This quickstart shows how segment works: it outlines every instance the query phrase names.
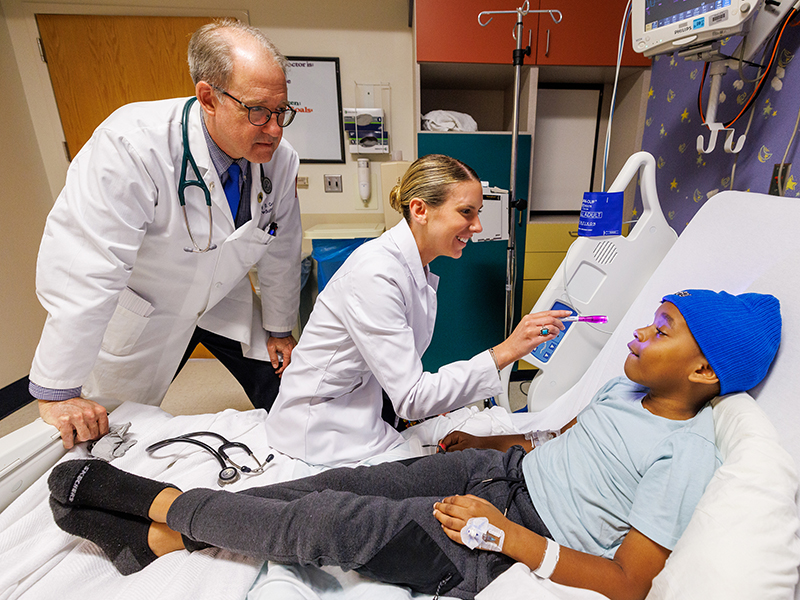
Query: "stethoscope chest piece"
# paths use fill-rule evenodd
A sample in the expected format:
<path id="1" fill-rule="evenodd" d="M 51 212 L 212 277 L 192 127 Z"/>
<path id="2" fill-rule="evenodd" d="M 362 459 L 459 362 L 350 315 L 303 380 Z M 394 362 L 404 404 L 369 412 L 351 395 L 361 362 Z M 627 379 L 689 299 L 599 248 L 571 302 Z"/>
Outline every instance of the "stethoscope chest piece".
<path id="1" fill-rule="evenodd" d="M 220 486 L 234 483 L 240 479 L 240 475 L 236 468 L 232 467 L 226 467 L 220 471 L 218 478 L 218 482 Z"/>

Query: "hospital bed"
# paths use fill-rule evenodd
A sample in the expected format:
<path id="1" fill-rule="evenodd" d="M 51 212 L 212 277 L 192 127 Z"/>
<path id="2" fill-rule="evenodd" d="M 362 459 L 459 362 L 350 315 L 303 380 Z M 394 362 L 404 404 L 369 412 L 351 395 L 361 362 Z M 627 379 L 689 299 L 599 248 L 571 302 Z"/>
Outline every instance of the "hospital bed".
<path id="1" fill-rule="evenodd" d="M 800 382 L 800 276 L 795 260 L 800 254 L 800 240 L 791 217 L 797 204 L 790 199 L 739 192 L 723 192 L 706 202 L 645 285 L 584 376 L 558 400 L 539 413 L 511 414 L 499 407 L 483 411 L 467 408 L 430 420 L 408 430 L 404 444 L 371 463 L 427 453 L 429 445 L 456 428 L 483 435 L 560 427 L 584 406 L 603 382 L 620 373 L 633 328 L 649 323 L 662 295 L 691 287 L 774 293 L 781 301 L 784 322 L 782 347 L 766 380 L 749 395 L 736 394 L 714 403 L 715 429 L 724 462 L 707 489 L 688 528 L 651 590 L 650 599 L 800 598 L 797 587 L 800 558 L 797 463 L 800 459 L 800 406 L 795 404 Z M 16 598 L 145 599 L 213 598 L 217 600 L 301 599 L 306 600 L 406 599 L 414 597 L 404 588 L 370 582 L 349 571 L 265 564 L 220 549 L 171 553 L 134 575 L 122 577 L 94 544 L 66 535 L 53 523 L 47 502 L 46 476 L 39 477 L 0 516 L 0 600 Z M 158 458 L 148 457 L 143 448 L 160 439 L 188 431 L 213 430 L 249 445 L 260 459 L 270 452 L 263 430 L 263 411 L 172 417 L 155 407 L 125 404 L 111 414 L 112 422 L 130 422 L 138 444 L 113 464 L 146 476 L 170 481 L 185 489 L 196 486 L 215 487 L 218 468 L 207 452 L 190 446 L 165 448 Z M 539 580 L 518 563 L 478 595 L 479 600 L 510 599 L 603 598 L 597 594 Z M 242 480 L 229 488 L 235 490 L 314 473 L 318 468 L 278 455 L 263 474 Z M 82 447 L 70 451 L 65 458 L 83 457 L 87 451 Z M 742 327 L 758 335 L 758 323 L 741 323 Z"/>

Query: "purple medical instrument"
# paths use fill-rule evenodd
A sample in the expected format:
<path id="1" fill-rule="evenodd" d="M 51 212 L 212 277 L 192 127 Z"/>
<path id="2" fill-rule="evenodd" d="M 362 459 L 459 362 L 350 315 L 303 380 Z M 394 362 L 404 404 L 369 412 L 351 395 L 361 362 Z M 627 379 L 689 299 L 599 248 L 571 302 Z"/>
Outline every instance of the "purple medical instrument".
<path id="1" fill-rule="evenodd" d="M 559 319 L 563 322 L 578 322 L 601 323 L 607 323 L 608 319 L 606 315 L 592 315 L 582 316 L 575 315 Z"/>

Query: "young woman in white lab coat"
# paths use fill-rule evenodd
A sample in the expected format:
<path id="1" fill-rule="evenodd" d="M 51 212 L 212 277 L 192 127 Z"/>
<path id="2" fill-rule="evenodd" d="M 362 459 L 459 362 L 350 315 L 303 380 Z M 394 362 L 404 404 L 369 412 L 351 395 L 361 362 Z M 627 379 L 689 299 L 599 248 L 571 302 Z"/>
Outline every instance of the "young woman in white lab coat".
<path id="1" fill-rule="evenodd" d="M 434 373 L 424 372 L 421 358 L 432 338 L 437 309 L 436 292 L 438 277 L 429 271 L 428 264 L 439 255 L 459 258 L 472 235 L 482 231 L 479 215 L 483 201 L 480 180 L 471 167 L 444 155 L 428 155 L 414 162 L 390 195 L 391 206 L 403 214 L 404 220 L 377 239 L 362 245 L 349 257 L 320 294 L 305 330 L 283 377 L 279 394 L 266 422 L 268 441 L 278 451 L 314 464 L 351 465 L 389 449 L 402 441 L 400 434 L 381 418 L 384 390 L 399 417 L 414 420 L 446 412 L 501 393 L 500 370 L 552 338 L 563 328 L 558 318 L 569 315 L 568 311 L 549 311 L 525 316 L 508 339 L 466 361 L 453 362 Z M 464 325 L 469 327 L 469 321 L 481 315 L 464 315 Z M 550 332 L 541 336 L 543 326 Z"/>

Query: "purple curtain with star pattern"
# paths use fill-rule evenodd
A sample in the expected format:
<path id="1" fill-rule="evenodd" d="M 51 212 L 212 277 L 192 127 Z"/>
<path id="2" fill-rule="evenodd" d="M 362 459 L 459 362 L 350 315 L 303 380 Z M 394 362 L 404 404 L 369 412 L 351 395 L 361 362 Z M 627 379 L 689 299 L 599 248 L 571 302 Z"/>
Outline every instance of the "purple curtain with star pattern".
<path id="1" fill-rule="evenodd" d="M 800 15 L 787 26 L 763 89 L 750 110 L 737 120 L 733 127 L 737 139 L 750 126 L 744 146 L 739 155 L 726 153 L 723 148 L 724 132 L 718 137 L 716 149 L 710 154 L 699 153 L 696 148 L 697 136 L 703 134 L 704 146 L 708 146 L 709 134 L 700 117 L 697 98 L 705 63 L 684 60 L 676 55 L 654 57 L 642 149 L 654 155 L 657 165 L 657 188 L 662 208 L 671 226 L 680 234 L 702 204 L 716 193 L 729 189 L 768 193 L 775 165 L 780 164 L 796 123 L 800 102 Z M 758 67 L 744 67 L 743 78 L 734 68 L 723 77 L 716 121 L 728 121 L 735 118 L 756 84 L 748 82 L 758 75 Z M 789 148 L 786 163 L 793 163 L 786 184 L 785 197 L 800 197 L 800 131 Z M 707 110 L 711 79 L 707 75 L 703 92 L 703 111 Z M 633 219 L 641 214 L 641 200 L 637 190 Z"/>

